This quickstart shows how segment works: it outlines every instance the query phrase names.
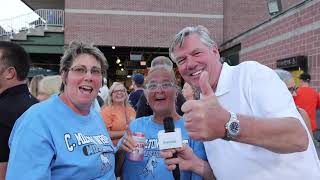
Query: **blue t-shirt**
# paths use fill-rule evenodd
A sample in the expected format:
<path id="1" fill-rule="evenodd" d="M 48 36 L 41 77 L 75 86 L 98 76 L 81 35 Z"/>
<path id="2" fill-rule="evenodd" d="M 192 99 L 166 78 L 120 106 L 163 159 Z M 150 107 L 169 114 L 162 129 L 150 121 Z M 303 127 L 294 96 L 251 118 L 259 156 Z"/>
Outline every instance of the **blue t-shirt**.
<path id="1" fill-rule="evenodd" d="M 9 140 L 10 154 L 6 179 L 11 180 L 27 179 L 29 180 L 48 179 L 67 180 L 108 179 L 112 180 L 115 179 L 114 170 L 114 147 L 99 113 L 92 109 L 88 115 L 84 116 L 78 114 L 72 111 L 56 94 L 49 99 L 33 106 L 20 117 L 14 127 Z"/>
<path id="2" fill-rule="evenodd" d="M 146 138 L 144 153 L 144 161 L 132 161 L 128 159 L 128 153 L 126 154 L 123 166 L 122 167 L 122 178 L 126 180 L 168 180 L 173 179 L 172 171 L 168 171 L 164 162 L 164 159 L 160 156 L 160 152 L 158 144 L 158 132 L 164 129 L 162 124 L 158 124 L 153 121 L 153 116 L 145 116 L 147 117 L 142 117 L 135 120 L 130 123 L 130 129 L 132 133 L 137 132 L 143 132 Z M 181 119 L 174 121 L 176 128 L 181 128 L 183 142 L 188 144 L 193 150 L 196 155 L 203 160 L 207 160 L 204 147 L 202 142 L 195 141 L 190 139 L 184 126 L 184 119 Z M 202 178 L 198 175 L 191 172 L 183 171 L 179 174 L 181 174 L 181 180 L 201 180 Z"/>

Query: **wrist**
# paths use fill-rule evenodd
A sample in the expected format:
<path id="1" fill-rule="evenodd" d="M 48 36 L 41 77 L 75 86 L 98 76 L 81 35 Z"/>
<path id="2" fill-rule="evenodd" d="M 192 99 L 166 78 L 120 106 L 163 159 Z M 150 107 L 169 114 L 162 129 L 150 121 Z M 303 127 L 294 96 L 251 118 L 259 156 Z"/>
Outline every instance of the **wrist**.
<path id="1" fill-rule="evenodd" d="M 225 134 L 223 138 L 223 139 L 228 140 L 235 140 L 236 138 L 240 133 L 240 121 L 238 119 L 237 115 L 234 113 L 230 111 L 229 114 L 230 114 L 229 119 L 225 124 Z"/>
<path id="2" fill-rule="evenodd" d="M 222 124 L 221 123 L 222 127 L 222 130 L 220 134 L 220 138 L 224 139 L 223 138 L 225 137 L 226 133 L 226 125 L 229 121 L 230 119 L 230 115 L 229 111 L 223 110 L 223 115 L 221 120 Z"/>
<path id="3" fill-rule="evenodd" d="M 192 164 L 190 166 L 189 171 L 193 172 L 201 176 L 202 176 L 203 171 L 204 167 L 204 161 L 201 159 L 197 157 L 196 157 L 192 160 Z"/>

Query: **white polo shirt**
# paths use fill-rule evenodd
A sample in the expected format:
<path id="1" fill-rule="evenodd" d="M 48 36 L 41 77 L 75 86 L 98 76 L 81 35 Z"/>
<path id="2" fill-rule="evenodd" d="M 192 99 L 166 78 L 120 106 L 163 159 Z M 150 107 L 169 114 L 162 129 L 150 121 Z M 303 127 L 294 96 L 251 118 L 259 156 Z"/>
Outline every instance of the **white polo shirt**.
<path id="1" fill-rule="evenodd" d="M 309 145 L 307 151 L 288 154 L 278 154 L 256 146 L 219 139 L 210 141 L 204 143 L 208 159 L 215 175 L 218 180 L 320 180 L 320 163 L 312 139 L 309 133 Z M 235 66 L 230 66 L 224 63 L 215 94 L 221 104 L 226 110 L 241 114 L 259 117 L 293 117 L 298 118 L 308 132 L 305 124 L 296 108 L 292 97 L 286 86 L 273 71 L 272 69 L 253 61 L 247 61 Z"/>

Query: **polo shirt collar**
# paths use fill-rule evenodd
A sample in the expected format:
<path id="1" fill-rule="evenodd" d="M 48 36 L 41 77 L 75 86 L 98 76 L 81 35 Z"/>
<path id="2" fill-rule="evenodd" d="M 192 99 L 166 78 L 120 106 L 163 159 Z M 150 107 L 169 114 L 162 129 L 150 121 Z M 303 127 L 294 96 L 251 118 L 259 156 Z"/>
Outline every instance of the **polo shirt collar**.
<path id="1" fill-rule="evenodd" d="M 227 93 L 231 90 L 232 84 L 232 79 L 233 71 L 234 67 L 230 66 L 226 63 L 223 63 L 222 69 L 220 75 L 217 86 L 215 94 L 217 96 L 221 96 Z"/>

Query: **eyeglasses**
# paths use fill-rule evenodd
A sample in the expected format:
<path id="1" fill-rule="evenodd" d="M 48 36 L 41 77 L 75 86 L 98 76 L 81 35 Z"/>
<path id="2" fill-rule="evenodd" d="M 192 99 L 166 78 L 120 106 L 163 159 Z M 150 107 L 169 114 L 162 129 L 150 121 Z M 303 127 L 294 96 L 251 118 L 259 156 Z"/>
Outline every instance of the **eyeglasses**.
<path id="1" fill-rule="evenodd" d="M 112 91 L 112 95 L 114 93 L 125 93 L 127 91 L 124 89 L 118 89 L 120 90 L 116 90 Z"/>
<path id="2" fill-rule="evenodd" d="M 146 89 L 153 91 L 159 88 L 163 89 L 161 90 L 166 90 L 170 88 L 175 87 L 175 84 L 171 82 L 166 82 L 162 83 L 158 83 L 160 84 L 156 83 L 150 83 L 146 84 Z"/>
<path id="3" fill-rule="evenodd" d="M 297 91 L 297 87 L 295 86 L 291 87 L 288 87 L 288 89 L 290 92 L 291 93 L 292 93 Z"/>
<path id="4" fill-rule="evenodd" d="M 73 67 L 72 67 L 68 70 L 72 71 L 76 74 L 80 76 L 84 76 L 86 73 L 87 75 L 88 69 L 82 66 L 75 66 Z M 89 70 L 91 74 L 91 75 L 96 76 L 101 76 L 106 73 L 105 72 L 105 71 L 100 68 L 93 67 L 93 68 Z"/>

